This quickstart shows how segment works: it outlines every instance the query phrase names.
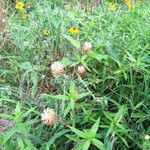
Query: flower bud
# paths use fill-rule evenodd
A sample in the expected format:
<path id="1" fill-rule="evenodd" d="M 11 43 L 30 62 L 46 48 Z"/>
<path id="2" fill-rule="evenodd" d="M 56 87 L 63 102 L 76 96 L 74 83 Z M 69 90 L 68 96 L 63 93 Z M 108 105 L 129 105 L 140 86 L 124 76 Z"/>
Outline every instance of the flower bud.
<path id="1" fill-rule="evenodd" d="M 82 50 L 84 53 L 88 53 L 91 49 L 92 51 L 92 47 L 91 43 L 87 42 L 86 41 L 83 45 Z"/>
<path id="2" fill-rule="evenodd" d="M 57 119 L 57 116 L 54 110 L 49 108 L 46 109 L 45 108 L 42 114 L 41 113 L 42 120 L 44 124 L 50 126 L 54 125 Z"/>
<path id="3" fill-rule="evenodd" d="M 78 65 L 77 71 L 80 75 L 81 77 L 85 76 L 86 72 L 86 68 L 85 70 L 84 66 L 80 65 L 79 67 Z"/>
<path id="4" fill-rule="evenodd" d="M 53 76 L 58 77 L 64 74 L 65 70 L 64 72 L 64 66 L 59 62 L 55 62 L 51 65 L 51 69 Z"/>

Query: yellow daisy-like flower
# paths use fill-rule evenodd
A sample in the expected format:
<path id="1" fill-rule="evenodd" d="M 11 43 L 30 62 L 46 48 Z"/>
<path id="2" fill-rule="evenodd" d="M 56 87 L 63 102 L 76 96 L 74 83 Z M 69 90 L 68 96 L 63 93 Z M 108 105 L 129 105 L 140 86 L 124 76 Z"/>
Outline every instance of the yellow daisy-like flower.
<path id="1" fill-rule="evenodd" d="M 127 5 L 129 9 L 133 9 L 134 7 L 134 6 L 131 2 L 130 0 L 125 0 L 126 4 Z"/>
<path id="2" fill-rule="evenodd" d="M 49 36 L 50 34 L 49 30 L 45 30 L 44 33 L 45 36 Z"/>
<path id="3" fill-rule="evenodd" d="M 24 6 L 24 3 L 22 2 L 18 2 L 15 6 L 15 7 L 17 10 L 21 10 Z"/>
<path id="4" fill-rule="evenodd" d="M 70 33 L 73 34 L 79 34 L 79 30 L 76 28 L 71 27 L 69 30 Z"/>
<path id="5" fill-rule="evenodd" d="M 111 10 L 115 11 L 116 9 L 116 4 L 114 2 L 110 2 L 108 5 Z"/>
<path id="6" fill-rule="evenodd" d="M 70 33 L 73 34 L 74 34 L 74 28 L 71 27 L 69 30 Z"/>
<path id="7" fill-rule="evenodd" d="M 77 28 L 75 29 L 74 30 L 74 34 L 79 34 L 79 30 Z"/>
<path id="8" fill-rule="evenodd" d="M 22 17 L 22 19 L 26 19 L 27 18 L 27 14 L 23 14 Z"/>

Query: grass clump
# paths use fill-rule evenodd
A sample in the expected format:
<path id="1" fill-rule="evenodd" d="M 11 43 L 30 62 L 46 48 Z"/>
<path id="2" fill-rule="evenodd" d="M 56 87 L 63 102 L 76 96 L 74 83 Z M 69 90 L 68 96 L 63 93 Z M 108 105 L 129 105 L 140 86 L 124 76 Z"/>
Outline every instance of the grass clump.
<path id="1" fill-rule="evenodd" d="M 5 17 L 5 28 L 0 31 L 1 36 L 0 65 L 0 131 L 1 129 L 0 140 L 1 148 L 5 150 L 9 149 L 38 149 L 42 150 L 49 149 L 68 149 L 85 150 L 90 149 L 94 150 L 99 149 L 105 150 L 128 149 L 150 149 L 150 113 L 149 109 L 150 89 L 150 29 L 150 5 L 147 1 L 143 1 L 134 3 L 130 1 L 113 2 L 101 1 L 102 3 L 77 1 L 45 1 L 26 0 L 16 4 L 9 2 L 5 4 L 7 14 Z"/>

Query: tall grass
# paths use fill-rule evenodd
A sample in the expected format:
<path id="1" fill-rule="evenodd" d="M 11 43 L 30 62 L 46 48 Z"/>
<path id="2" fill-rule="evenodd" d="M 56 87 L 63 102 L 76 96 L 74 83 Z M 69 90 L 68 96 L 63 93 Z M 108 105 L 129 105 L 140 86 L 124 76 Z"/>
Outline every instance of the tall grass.
<path id="1" fill-rule="evenodd" d="M 124 1 L 116 2 L 116 10 L 114 11 L 109 8 L 108 1 L 102 1 L 99 5 L 94 1 L 82 2 L 84 1 L 50 1 L 46 0 L 42 1 L 31 0 L 26 0 L 24 8 L 20 11 L 15 10 L 15 3 L 6 3 L 7 16 L 5 29 L 0 33 L 1 37 L 0 64 L 0 117 L 10 121 L 12 125 L 11 127 L 0 121 L 0 129 L 5 126 L 5 131 L 1 132 L 0 137 L 0 142 L 2 149 L 22 149 L 39 149 L 43 150 L 47 149 L 75 149 L 80 150 L 93 149 L 106 149 L 111 150 L 122 149 L 150 149 L 150 141 L 145 137 L 150 134 L 149 122 L 150 114 L 149 108 L 150 86 L 150 20 L 149 16 L 150 12 L 150 6 L 148 1 L 136 2 L 133 9 L 129 9 Z M 41 120 L 41 114 L 46 107 L 54 109 L 57 114 L 58 119 L 54 126 L 45 126 Z M 50 65 L 56 61 L 61 62 L 65 67 L 65 74 L 59 78 L 55 78 L 51 72 Z M 93 48 L 86 54 L 82 52 L 82 46 L 86 41 L 91 43 Z M 82 65 L 86 70 L 86 74 L 83 78 L 77 71 L 78 65 Z M 68 32 L 71 27 L 75 28 L 79 30 L 79 34 L 73 35 Z M 44 34 L 45 29 L 51 33 L 48 36 Z M 27 14 L 27 19 L 22 18 L 22 14 Z"/>

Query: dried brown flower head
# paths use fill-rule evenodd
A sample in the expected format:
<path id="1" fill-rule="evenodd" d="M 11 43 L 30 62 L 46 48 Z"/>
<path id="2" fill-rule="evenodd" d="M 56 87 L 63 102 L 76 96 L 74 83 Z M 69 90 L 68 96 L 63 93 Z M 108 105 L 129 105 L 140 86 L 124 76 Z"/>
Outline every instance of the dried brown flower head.
<path id="1" fill-rule="evenodd" d="M 43 113 L 41 115 L 43 123 L 49 126 L 50 126 L 54 125 L 57 120 L 57 115 L 53 109 L 47 108 L 48 109 L 44 109 Z"/>
<path id="2" fill-rule="evenodd" d="M 77 71 L 80 75 L 81 77 L 85 76 L 86 72 L 86 70 L 84 66 L 80 65 L 79 67 L 78 65 Z"/>
<path id="3" fill-rule="evenodd" d="M 59 62 L 54 62 L 51 66 L 51 70 L 54 77 L 58 77 L 63 75 L 65 71 L 64 68 L 63 64 Z"/>
<path id="4" fill-rule="evenodd" d="M 91 43 L 87 42 L 86 41 L 83 45 L 82 50 L 84 53 L 88 53 L 91 49 L 92 51 L 92 47 Z"/>

